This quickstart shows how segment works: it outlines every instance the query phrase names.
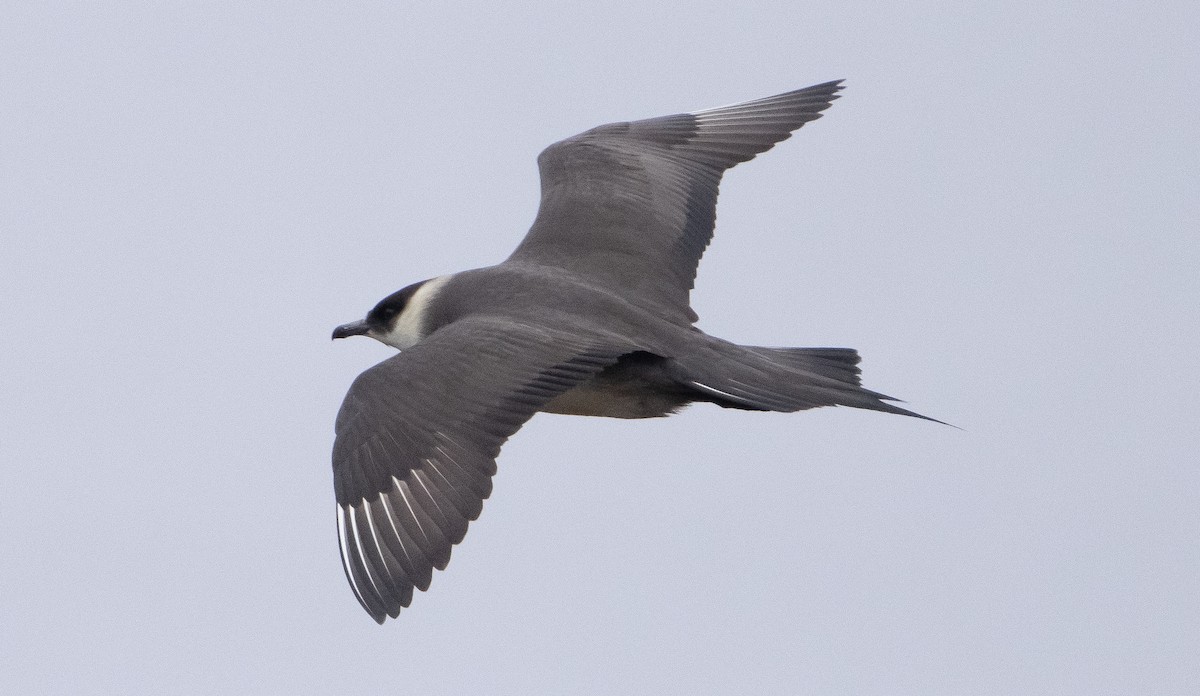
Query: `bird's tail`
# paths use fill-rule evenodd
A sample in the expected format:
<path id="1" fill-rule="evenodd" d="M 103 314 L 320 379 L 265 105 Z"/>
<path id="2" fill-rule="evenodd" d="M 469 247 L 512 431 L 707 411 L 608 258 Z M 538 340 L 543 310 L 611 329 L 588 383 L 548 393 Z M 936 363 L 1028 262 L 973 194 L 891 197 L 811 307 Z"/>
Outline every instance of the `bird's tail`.
<path id="1" fill-rule="evenodd" d="M 936 420 L 889 403 L 897 399 L 861 387 L 858 352 L 847 348 L 773 348 L 737 345 L 712 338 L 702 350 L 676 360 L 676 378 L 704 395 L 704 399 L 728 408 L 790 412 L 825 406 L 839 405 Z"/>

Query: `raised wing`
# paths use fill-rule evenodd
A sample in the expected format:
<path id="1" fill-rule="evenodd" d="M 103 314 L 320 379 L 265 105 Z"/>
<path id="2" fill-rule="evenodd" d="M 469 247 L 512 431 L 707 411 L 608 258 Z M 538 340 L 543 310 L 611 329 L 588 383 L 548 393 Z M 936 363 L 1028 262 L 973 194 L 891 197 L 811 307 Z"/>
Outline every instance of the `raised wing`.
<path id="1" fill-rule="evenodd" d="M 339 544 L 346 575 L 358 601 L 378 623 L 410 604 L 414 587 L 426 591 L 434 568 L 445 569 L 453 545 L 462 540 L 469 522 L 477 518 L 489 493 L 499 448 L 542 404 L 614 362 L 623 350 L 598 340 L 582 339 L 578 330 L 569 331 L 507 321 L 469 319 L 445 326 L 415 346 L 365 371 L 351 386 L 337 418 L 333 462 Z"/>
<path id="2" fill-rule="evenodd" d="M 548 147 L 538 158 L 542 185 L 541 203 L 533 227 L 507 262 L 538 264 L 562 268 L 656 309 L 667 318 L 695 321 L 688 302 L 698 263 L 713 234 L 718 187 L 724 171 L 767 150 L 828 108 L 842 86 L 838 80 L 759 100 L 686 114 L 601 126 Z"/>

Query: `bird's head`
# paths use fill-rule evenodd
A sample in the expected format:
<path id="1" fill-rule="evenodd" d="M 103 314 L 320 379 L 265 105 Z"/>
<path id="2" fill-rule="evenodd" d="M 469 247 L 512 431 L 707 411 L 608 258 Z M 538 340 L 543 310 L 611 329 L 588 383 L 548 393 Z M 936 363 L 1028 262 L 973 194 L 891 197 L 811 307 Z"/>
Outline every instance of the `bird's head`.
<path id="1" fill-rule="evenodd" d="M 341 325 L 335 328 L 332 334 L 333 339 L 362 335 L 373 338 L 387 345 L 403 350 L 413 346 L 429 333 L 428 324 L 429 307 L 437 292 L 450 276 L 443 276 L 410 285 L 384 298 L 369 311 L 364 319 Z"/>

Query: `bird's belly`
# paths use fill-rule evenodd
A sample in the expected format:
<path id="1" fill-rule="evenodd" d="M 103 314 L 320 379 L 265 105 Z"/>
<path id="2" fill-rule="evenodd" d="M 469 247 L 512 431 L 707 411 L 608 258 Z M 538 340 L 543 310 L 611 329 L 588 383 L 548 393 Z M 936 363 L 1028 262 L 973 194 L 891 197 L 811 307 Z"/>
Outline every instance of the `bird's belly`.
<path id="1" fill-rule="evenodd" d="M 557 396 L 541 408 L 542 412 L 562 414 L 634 419 L 666 416 L 686 405 L 690 400 L 677 393 L 657 390 L 645 384 L 625 383 L 615 383 L 601 378 L 591 380 Z"/>

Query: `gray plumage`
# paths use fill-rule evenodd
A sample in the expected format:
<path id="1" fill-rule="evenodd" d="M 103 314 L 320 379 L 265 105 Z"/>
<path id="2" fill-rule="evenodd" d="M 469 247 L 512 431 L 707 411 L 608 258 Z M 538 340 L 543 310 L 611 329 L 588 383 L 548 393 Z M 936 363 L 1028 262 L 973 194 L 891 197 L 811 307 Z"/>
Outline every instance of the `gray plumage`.
<path id="1" fill-rule="evenodd" d="M 718 186 L 724 170 L 769 149 L 832 104 L 841 82 L 831 82 L 764 99 L 686 114 L 602 126 L 552 145 L 539 156 L 543 198 L 531 230 L 510 257 L 501 264 L 418 282 L 382 300 L 363 320 L 338 327 L 333 336 L 368 335 L 403 351 L 361 374 L 351 386 L 337 420 L 333 458 L 339 541 L 346 575 L 359 602 L 380 623 L 410 604 L 414 588 L 427 590 L 434 567 L 441 570 L 490 493 L 495 460 L 504 441 L 538 411 L 624 418 L 663 417 L 697 400 L 745 410 L 788 411 L 839 405 L 921 417 L 860 386 L 857 352 L 842 348 L 775 348 L 740 346 L 705 334 L 693 326 L 696 316 L 688 303 L 698 263 L 713 234 Z"/>

